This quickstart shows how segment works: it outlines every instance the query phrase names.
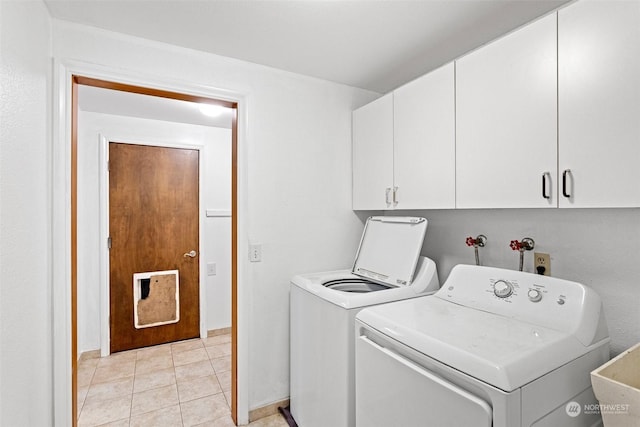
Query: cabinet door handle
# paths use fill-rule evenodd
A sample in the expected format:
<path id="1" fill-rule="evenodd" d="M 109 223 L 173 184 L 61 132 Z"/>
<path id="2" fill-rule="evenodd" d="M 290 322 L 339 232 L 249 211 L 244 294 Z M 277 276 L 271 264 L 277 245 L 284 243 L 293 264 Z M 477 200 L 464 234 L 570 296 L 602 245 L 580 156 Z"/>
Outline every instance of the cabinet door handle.
<path id="1" fill-rule="evenodd" d="M 563 196 L 567 198 L 570 198 L 571 196 L 572 195 L 567 192 L 568 187 L 567 178 L 571 173 L 570 169 L 567 169 L 563 171 L 563 181 L 562 188 Z"/>
<path id="2" fill-rule="evenodd" d="M 395 207 L 398 203 L 397 196 L 398 187 L 393 187 L 393 199 L 392 197 L 393 204 Z"/>
<path id="3" fill-rule="evenodd" d="M 388 207 L 391 203 L 390 200 L 390 196 L 391 188 L 389 187 L 388 186 L 385 190 L 385 201 Z"/>
<path id="4" fill-rule="evenodd" d="M 550 173 L 548 172 L 544 172 L 542 175 L 542 197 L 546 199 L 550 199 L 551 197 L 547 192 L 547 178 L 551 179 L 550 178 Z"/>

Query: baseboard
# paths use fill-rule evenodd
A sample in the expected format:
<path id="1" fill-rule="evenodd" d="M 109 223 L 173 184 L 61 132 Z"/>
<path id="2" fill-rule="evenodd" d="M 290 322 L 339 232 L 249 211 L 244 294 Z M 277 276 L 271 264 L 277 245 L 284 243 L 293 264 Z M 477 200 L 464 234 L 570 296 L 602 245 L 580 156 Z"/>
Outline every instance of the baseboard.
<path id="1" fill-rule="evenodd" d="M 232 329 L 231 327 L 226 327 L 228 328 L 223 328 L 212 330 L 208 330 L 207 333 L 207 337 L 213 337 L 221 335 L 230 334 Z"/>
<path id="2" fill-rule="evenodd" d="M 97 350 L 93 350 L 84 352 L 80 354 L 79 360 L 84 360 L 96 358 L 101 358 L 101 353 L 100 349 Z M 232 329 L 231 326 L 227 328 L 223 328 L 212 330 L 207 330 L 207 337 L 213 337 L 221 335 L 230 334 Z"/>
<path id="3" fill-rule="evenodd" d="M 285 399 L 259 408 L 257 408 L 249 411 L 249 421 L 250 423 L 255 421 L 278 413 L 278 407 L 285 407 L 289 405 L 289 399 Z"/>
<path id="4" fill-rule="evenodd" d="M 101 357 L 100 354 L 101 354 L 100 350 L 94 350 L 90 351 L 82 352 L 78 360 L 83 360 L 99 358 Z"/>

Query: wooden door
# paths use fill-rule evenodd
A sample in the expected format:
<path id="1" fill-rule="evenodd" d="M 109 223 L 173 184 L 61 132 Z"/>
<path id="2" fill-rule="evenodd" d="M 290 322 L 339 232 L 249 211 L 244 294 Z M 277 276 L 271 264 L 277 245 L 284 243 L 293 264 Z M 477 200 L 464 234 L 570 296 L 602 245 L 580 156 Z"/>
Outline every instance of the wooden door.
<path id="1" fill-rule="evenodd" d="M 199 337 L 199 217 L 198 213 L 199 193 L 199 154 L 198 150 L 135 145 L 120 143 L 109 143 L 109 217 L 111 244 L 110 258 L 110 351 L 114 352 L 191 338 Z M 136 328 L 134 322 L 134 273 L 179 270 L 179 322 L 141 328 Z M 184 256 L 191 251 L 197 252 L 194 257 Z"/>

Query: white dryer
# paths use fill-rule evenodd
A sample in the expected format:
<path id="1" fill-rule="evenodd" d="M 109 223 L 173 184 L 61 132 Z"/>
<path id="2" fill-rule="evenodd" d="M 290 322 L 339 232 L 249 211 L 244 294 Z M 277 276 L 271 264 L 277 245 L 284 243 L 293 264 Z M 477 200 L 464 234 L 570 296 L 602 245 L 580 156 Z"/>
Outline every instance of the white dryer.
<path id="1" fill-rule="evenodd" d="M 358 314 L 356 324 L 356 424 L 363 427 L 389 426 L 488 427 L 549 427 L 592 426 L 601 424 L 600 415 L 588 410 L 596 401 L 590 384 L 590 371 L 609 360 L 609 338 L 600 298 L 594 291 L 578 283 L 533 274 L 495 268 L 457 265 L 438 292 L 431 296 L 365 309 Z"/>
<path id="2" fill-rule="evenodd" d="M 355 373 L 354 369 L 355 315 L 364 307 L 420 296 L 435 292 L 440 286 L 434 261 L 420 255 L 427 226 L 427 219 L 414 217 L 370 217 L 366 223 L 354 264 L 352 269 L 300 275 L 293 278 L 291 283 L 290 388 L 290 410 L 299 427 L 353 427 L 355 423 Z"/>

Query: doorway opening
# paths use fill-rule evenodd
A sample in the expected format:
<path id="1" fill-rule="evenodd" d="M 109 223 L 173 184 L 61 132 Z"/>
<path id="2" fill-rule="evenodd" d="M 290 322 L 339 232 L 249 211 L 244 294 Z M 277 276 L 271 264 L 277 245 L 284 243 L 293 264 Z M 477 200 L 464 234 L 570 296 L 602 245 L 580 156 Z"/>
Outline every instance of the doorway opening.
<path id="1" fill-rule="evenodd" d="M 238 267 L 237 256 L 237 229 L 238 225 L 237 204 L 237 178 L 238 104 L 234 102 L 164 90 L 97 79 L 73 74 L 71 89 L 72 96 L 71 111 L 71 244 L 71 331 L 72 401 L 73 426 L 77 425 L 77 392 L 78 368 L 77 364 L 78 354 L 78 173 L 78 134 L 79 90 L 80 86 L 106 89 L 130 94 L 147 95 L 153 97 L 197 103 L 203 106 L 219 106 L 232 110 L 231 127 L 231 249 L 230 254 L 231 264 L 231 414 L 233 421 L 237 424 L 238 420 L 237 411 L 237 345 L 238 341 L 237 330 L 237 271 Z"/>

